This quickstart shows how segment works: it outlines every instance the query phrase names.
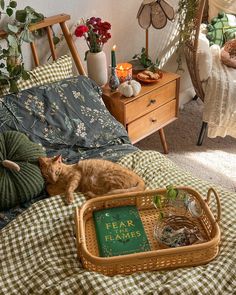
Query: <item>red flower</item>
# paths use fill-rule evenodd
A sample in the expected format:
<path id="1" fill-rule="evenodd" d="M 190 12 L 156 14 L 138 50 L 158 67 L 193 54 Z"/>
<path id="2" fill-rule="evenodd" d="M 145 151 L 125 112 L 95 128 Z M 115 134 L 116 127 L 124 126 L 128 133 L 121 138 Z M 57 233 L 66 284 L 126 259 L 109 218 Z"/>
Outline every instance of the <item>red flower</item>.
<path id="1" fill-rule="evenodd" d="M 98 17 L 92 17 L 84 21 L 83 19 L 83 24 L 78 26 L 75 31 L 75 35 L 78 37 L 84 37 L 89 48 L 90 52 L 96 53 L 101 51 L 103 47 L 104 43 L 105 43 L 111 38 L 111 34 L 108 32 L 111 28 L 111 24 L 109 22 L 105 21 L 104 22 Z"/>
<path id="2" fill-rule="evenodd" d="M 111 28 L 111 24 L 107 22 L 102 22 L 104 23 L 101 23 L 102 28 L 107 31 L 108 30 L 112 29 Z"/>
<path id="3" fill-rule="evenodd" d="M 76 37 L 82 37 L 87 31 L 88 33 L 88 29 L 89 30 L 87 26 L 83 25 L 81 25 L 76 28 L 75 33 Z"/>

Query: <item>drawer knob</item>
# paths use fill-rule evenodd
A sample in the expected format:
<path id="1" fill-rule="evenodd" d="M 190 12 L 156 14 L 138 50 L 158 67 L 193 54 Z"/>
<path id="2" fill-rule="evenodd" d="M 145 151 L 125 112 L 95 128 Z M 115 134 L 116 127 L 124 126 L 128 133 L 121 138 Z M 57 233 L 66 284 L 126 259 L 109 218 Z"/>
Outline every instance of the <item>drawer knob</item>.
<path id="1" fill-rule="evenodd" d="M 152 123 L 154 123 L 158 120 L 152 118 L 150 119 Z"/>
<path id="2" fill-rule="evenodd" d="M 148 104 L 147 106 L 149 106 L 156 103 L 156 100 L 155 99 L 151 99 Z"/>

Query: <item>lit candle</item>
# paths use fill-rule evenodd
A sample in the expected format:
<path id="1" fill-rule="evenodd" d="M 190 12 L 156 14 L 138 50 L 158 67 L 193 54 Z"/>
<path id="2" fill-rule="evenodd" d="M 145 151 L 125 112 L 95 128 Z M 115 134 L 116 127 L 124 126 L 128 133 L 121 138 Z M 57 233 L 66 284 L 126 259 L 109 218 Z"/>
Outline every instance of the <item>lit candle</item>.
<path id="1" fill-rule="evenodd" d="M 132 65 L 129 63 L 121 63 L 117 65 L 116 72 L 120 82 L 121 83 L 125 81 L 133 79 L 132 78 Z"/>
<path id="2" fill-rule="evenodd" d="M 116 66 L 116 58 L 115 54 L 116 46 L 115 44 L 112 48 L 111 55 L 111 67 L 115 68 Z"/>

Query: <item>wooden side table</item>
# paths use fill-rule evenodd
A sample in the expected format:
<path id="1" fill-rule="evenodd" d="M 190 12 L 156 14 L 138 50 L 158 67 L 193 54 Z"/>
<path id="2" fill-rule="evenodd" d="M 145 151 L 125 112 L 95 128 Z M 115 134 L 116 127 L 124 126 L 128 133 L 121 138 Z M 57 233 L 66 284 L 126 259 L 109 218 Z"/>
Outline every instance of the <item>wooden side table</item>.
<path id="1" fill-rule="evenodd" d="M 110 112 L 118 121 L 124 125 L 128 133 L 130 139 L 132 143 L 135 143 L 155 132 L 159 130 L 159 133 L 165 155 L 168 153 L 168 148 L 163 127 L 164 127 L 177 119 L 178 115 L 179 99 L 180 76 L 174 73 L 167 72 L 163 72 L 163 77 L 157 82 L 150 84 L 146 84 L 142 83 L 142 88 L 140 93 L 136 97 L 126 98 L 117 91 L 113 93 L 107 85 L 103 88 L 103 101 Z"/>

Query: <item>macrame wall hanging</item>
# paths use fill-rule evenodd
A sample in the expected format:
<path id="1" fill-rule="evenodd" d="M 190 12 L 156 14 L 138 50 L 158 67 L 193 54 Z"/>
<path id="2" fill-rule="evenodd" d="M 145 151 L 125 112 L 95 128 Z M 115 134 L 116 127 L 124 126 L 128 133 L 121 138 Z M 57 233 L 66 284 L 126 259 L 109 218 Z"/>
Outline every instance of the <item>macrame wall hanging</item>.
<path id="1" fill-rule="evenodd" d="M 141 5 L 137 14 L 138 22 L 141 27 L 146 30 L 146 53 L 148 56 L 148 30 L 151 25 L 156 29 L 161 29 L 165 27 L 167 23 L 168 20 L 172 21 L 174 19 L 175 13 L 173 8 L 170 4 L 163 0 L 143 0 L 142 4 Z"/>

